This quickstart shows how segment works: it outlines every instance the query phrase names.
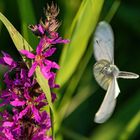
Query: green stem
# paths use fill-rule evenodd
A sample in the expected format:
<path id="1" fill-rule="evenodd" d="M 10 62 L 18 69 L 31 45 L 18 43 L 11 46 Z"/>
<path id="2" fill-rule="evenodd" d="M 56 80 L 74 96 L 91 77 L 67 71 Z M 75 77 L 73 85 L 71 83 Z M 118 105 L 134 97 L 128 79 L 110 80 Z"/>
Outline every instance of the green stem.
<path id="1" fill-rule="evenodd" d="M 120 5 L 121 1 L 122 0 L 115 0 L 110 9 L 108 13 L 105 18 L 106 21 L 110 22 L 114 16 Z"/>

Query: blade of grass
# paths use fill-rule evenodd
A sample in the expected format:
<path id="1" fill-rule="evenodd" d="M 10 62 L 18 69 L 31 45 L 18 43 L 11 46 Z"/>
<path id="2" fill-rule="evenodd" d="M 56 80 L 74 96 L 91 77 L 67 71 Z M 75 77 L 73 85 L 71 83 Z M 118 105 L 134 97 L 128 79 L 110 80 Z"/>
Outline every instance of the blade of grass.
<path id="1" fill-rule="evenodd" d="M 122 140 L 128 140 L 131 136 L 137 127 L 140 126 L 140 111 L 138 111 L 138 112 L 131 120 L 127 125 L 122 134 L 121 134 L 119 139 Z"/>
<path id="2" fill-rule="evenodd" d="M 62 54 L 63 60 L 61 58 L 60 66 L 61 64 L 61 68 L 58 73 L 57 76 L 56 82 L 60 84 L 62 86 L 66 83 L 75 70 L 78 64 L 86 49 L 90 36 L 95 28 L 96 25 L 102 8 L 104 0 L 84 0 L 82 3 L 80 8 L 76 16 L 76 19 L 78 20 L 74 20 L 74 24 L 72 26 L 73 30 L 71 31 L 69 39 L 72 41 L 67 45 L 66 45 L 64 50 Z"/>
<path id="3" fill-rule="evenodd" d="M 105 18 L 106 21 L 110 22 L 114 16 L 119 7 L 121 3 L 121 0 L 115 0 L 112 5 L 110 9 Z"/>
<path id="4" fill-rule="evenodd" d="M 69 0 L 69 2 L 62 0 L 61 0 L 57 2 L 60 7 L 60 16 L 64 18 L 63 19 L 62 24 L 60 29 L 63 35 L 64 34 L 65 34 L 65 38 L 67 38 L 68 30 L 72 23 L 72 21 L 74 17 L 74 16 L 76 13 L 81 3 L 81 0 L 76 0 L 76 2 L 72 0 Z M 61 12 L 61 5 L 63 5 L 62 8 L 63 6 L 63 11 L 65 12 Z"/>

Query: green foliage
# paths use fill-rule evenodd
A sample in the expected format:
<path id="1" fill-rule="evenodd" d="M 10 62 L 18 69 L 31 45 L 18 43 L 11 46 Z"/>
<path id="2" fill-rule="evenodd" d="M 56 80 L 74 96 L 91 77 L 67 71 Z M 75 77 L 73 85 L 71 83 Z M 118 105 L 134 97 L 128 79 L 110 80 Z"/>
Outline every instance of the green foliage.
<path id="1" fill-rule="evenodd" d="M 106 20 L 110 22 L 114 31 L 115 41 L 115 62 L 120 69 L 124 69 L 138 73 L 140 70 L 139 64 L 140 56 L 139 54 L 140 50 L 139 36 L 140 38 L 140 15 L 139 17 L 140 9 L 140 2 L 138 1 L 103 0 L 69 0 L 69 3 L 65 0 L 57 0 L 56 2 L 60 8 L 60 21 L 62 21 L 61 32 L 66 38 L 70 39 L 70 43 L 62 47 L 64 49 L 54 58 L 60 59 L 61 68 L 58 72 L 56 82 L 61 85 L 60 89 L 55 90 L 58 96 L 55 106 L 52 106 L 50 95 L 50 90 L 47 84 L 48 82 L 41 76 L 39 68 L 36 71 L 36 75 L 39 82 L 46 94 L 50 107 L 55 109 L 55 118 L 52 120 L 55 127 L 53 131 L 56 135 L 56 140 L 131 140 L 137 140 L 140 136 L 140 91 L 139 80 L 119 80 L 118 82 L 122 93 L 119 95 L 116 108 L 111 118 L 105 123 L 100 125 L 93 123 L 94 116 L 101 103 L 105 92 L 96 83 L 94 79 L 92 69 L 95 62 L 94 58 L 92 58 L 93 46 L 92 39 L 96 25 L 99 20 Z M 8 18 L 5 18 L 0 12 L 0 19 L 6 27 L 15 45 L 18 50 L 22 49 L 33 50 L 37 44 L 37 40 L 35 40 L 33 35 L 28 30 L 28 24 L 34 24 L 42 13 L 42 9 L 46 2 L 45 0 L 41 1 L 21 0 L 21 3 L 18 0 L 13 2 L 1 0 L 0 3 L 0 11 Z M 13 55 L 13 53 L 9 48 L 13 49 L 14 47 L 0 22 L 0 28 L 1 50 L 5 49 L 6 50 Z M 0 80 L 2 80 L 2 70 L 0 73 Z M 21 35 L 16 29 L 20 30 L 24 38 Z M 19 55 L 18 51 L 15 56 L 17 59 Z M 11 23 L 6 19 L 10 19 Z M 0 88 L 2 88 L 2 84 L 1 82 Z"/>
<path id="2" fill-rule="evenodd" d="M 83 2 L 82 2 L 78 12 L 74 19 L 69 32 L 70 32 L 68 38 L 70 39 L 70 43 L 69 44 L 65 46 L 60 59 L 60 64 L 61 68 L 59 72 L 58 70 L 57 80 L 56 81 L 62 86 L 66 83 L 75 70 L 85 51 L 90 37 L 97 23 L 102 6 L 104 1 L 102 0 L 83 0 Z M 79 43 L 80 41 L 80 45 Z"/>

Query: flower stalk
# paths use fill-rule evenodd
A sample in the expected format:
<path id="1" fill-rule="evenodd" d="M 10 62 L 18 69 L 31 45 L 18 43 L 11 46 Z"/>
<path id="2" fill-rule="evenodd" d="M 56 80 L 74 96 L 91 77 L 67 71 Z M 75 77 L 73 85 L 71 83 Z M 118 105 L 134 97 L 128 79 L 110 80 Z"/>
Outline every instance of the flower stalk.
<path id="1" fill-rule="evenodd" d="M 56 98 L 56 94 L 51 92 L 47 94 L 47 90 L 44 91 L 40 85 L 38 83 L 39 78 L 45 79 L 49 82 L 46 85 L 48 84 L 49 91 L 53 88 L 60 88 L 55 82 L 56 72 L 55 74 L 54 69 L 60 69 L 59 65 L 55 62 L 48 58 L 54 54 L 57 48 L 53 46 L 60 43 L 68 43 L 70 40 L 62 39 L 57 32 L 57 30 L 60 25 L 56 18 L 59 12 L 58 7 L 52 3 L 51 7 L 48 5 L 45 11 L 45 19 L 41 19 L 39 24 L 35 25 L 30 25 L 29 27 L 36 36 L 40 38 L 39 43 L 34 51 L 30 52 L 29 50 L 20 50 L 20 53 L 28 59 L 32 63 L 30 69 L 26 66 L 25 62 L 21 61 L 15 61 L 8 53 L 2 52 L 3 56 L 0 59 L 0 64 L 6 66 L 8 69 L 4 75 L 4 79 L 5 87 L 1 92 L 0 97 L 1 101 L 0 106 L 6 108 L 10 108 L 9 110 L 7 109 L 0 113 L 1 118 L 0 119 L 0 139 L 5 140 L 38 140 L 36 139 L 45 140 L 54 140 L 54 134 L 50 135 L 51 129 L 53 134 L 53 127 L 52 110 L 47 112 L 42 109 L 48 106 L 54 102 Z M 35 71 L 39 71 L 39 75 L 35 75 Z M 43 86 L 45 87 L 45 82 Z"/>

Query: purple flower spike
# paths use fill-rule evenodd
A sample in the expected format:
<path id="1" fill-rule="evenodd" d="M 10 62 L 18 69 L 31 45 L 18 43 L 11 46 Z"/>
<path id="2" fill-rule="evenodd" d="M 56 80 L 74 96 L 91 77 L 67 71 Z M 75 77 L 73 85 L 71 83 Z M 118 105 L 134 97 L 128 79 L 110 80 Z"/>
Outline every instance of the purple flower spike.
<path id="1" fill-rule="evenodd" d="M 36 79 L 34 73 L 37 67 L 39 67 L 42 74 L 48 81 L 49 88 L 60 88 L 55 82 L 56 72 L 55 74 L 54 70 L 58 70 L 61 67 L 56 63 L 48 58 L 55 54 L 56 49 L 54 45 L 57 44 L 63 43 L 65 44 L 70 42 L 66 39 L 62 39 L 57 32 L 57 30 L 60 25 L 56 18 L 60 10 L 52 2 L 52 5 L 48 7 L 45 13 L 46 20 L 40 20 L 40 23 L 36 25 L 30 25 L 29 27 L 35 35 L 37 35 L 40 39 L 39 43 L 35 50 L 32 53 L 28 50 L 20 50 L 20 53 L 25 56 L 29 59 L 31 59 L 32 64 L 29 70 L 24 61 L 19 61 L 17 62 L 8 54 L 2 51 L 3 57 L 0 58 L 0 64 L 5 66 L 9 69 L 4 75 L 5 89 L 1 90 L 0 99 L 1 101 L 0 106 L 10 106 L 10 110 L 6 111 L 0 112 L 0 140 L 25 140 L 23 139 L 30 140 L 53 140 L 52 136 L 48 135 L 51 131 L 50 130 L 52 126 L 51 121 L 50 114 L 43 110 L 44 106 L 48 106 L 48 101 L 42 89 Z M 56 94 L 51 92 L 52 103 L 57 99 Z"/>

